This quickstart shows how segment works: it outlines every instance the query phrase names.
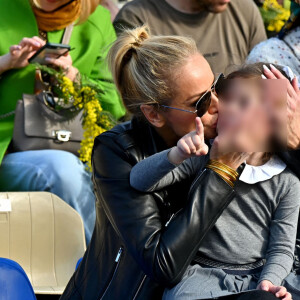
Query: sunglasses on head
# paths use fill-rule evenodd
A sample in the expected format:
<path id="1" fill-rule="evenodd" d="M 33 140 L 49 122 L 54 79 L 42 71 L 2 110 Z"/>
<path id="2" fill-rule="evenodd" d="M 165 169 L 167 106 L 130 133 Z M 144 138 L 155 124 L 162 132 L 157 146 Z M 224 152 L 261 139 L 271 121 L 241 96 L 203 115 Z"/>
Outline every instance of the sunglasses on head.
<path id="1" fill-rule="evenodd" d="M 202 95 L 196 103 L 195 108 L 197 109 L 194 111 L 192 111 L 173 107 L 164 105 L 160 105 L 161 107 L 178 110 L 181 111 L 190 113 L 197 114 L 198 117 L 202 117 L 208 110 L 211 103 L 212 95 L 212 93 L 217 94 L 219 90 L 221 83 L 225 78 L 224 74 L 222 72 L 217 78 L 209 90 Z"/>

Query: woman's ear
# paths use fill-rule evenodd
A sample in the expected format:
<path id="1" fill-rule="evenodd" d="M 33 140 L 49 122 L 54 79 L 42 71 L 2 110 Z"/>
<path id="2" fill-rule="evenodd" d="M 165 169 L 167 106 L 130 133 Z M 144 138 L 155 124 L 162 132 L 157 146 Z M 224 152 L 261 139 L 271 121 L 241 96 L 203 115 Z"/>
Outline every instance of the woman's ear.
<path id="1" fill-rule="evenodd" d="M 154 126 L 159 128 L 164 126 L 165 124 L 165 119 L 163 115 L 158 111 L 154 105 L 141 104 L 140 108 L 145 117 L 148 121 L 150 123 Z"/>

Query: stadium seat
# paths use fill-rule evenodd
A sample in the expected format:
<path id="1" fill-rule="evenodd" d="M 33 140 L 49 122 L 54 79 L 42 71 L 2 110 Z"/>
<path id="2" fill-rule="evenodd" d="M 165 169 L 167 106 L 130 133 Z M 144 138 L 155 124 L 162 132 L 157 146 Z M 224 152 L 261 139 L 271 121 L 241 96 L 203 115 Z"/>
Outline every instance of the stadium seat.
<path id="1" fill-rule="evenodd" d="M 34 292 L 30 282 L 26 274 L 20 265 L 14 261 L 4 258 L 0 258 L 0 299 L 3 300 L 36 300 Z"/>
<path id="2" fill-rule="evenodd" d="M 53 294 L 60 295 L 63 291 L 74 271 L 78 259 L 82 257 L 86 248 L 83 223 L 81 218 L 77 212 L 57 196 L 46 192 L 11 192 L 7 193 L 0 193 L 0 199 L 8 199 L 11 203 L 11 211 L 1 211 L 0 205 L 0 234 L 1 238 L 0 249 L 0 257 L 10 258 L 22 265 L 31 283 L 36 294 Z"/>

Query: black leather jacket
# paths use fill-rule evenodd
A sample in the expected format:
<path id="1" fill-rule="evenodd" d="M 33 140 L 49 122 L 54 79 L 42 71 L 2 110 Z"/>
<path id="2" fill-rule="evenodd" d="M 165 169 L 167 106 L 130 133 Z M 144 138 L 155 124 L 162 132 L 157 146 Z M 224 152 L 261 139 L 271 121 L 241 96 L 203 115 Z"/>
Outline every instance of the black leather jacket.
<path id="1" fill-rule="evenodd" d="M 146 194 L 138 192 L 131 188 L 129 184 L 129 176 L 132 166 L 141 160 L 165 148 L 153 129 L 148 125 L 133 119 L 132 122 L 119 125 L 112 130 L 100 135 L 95 141 L 93 153 L 93 179 L 97 198 L 96 205 L 97 215 L 95 229 L 89 246 L 79 267 L 71 279 L 61 299 L 82 299 L 86 300 L 115 299 L 160 299 L 164 288 L 173 286 L 179 282 L 187 267 L 194 258 L 204 236 L 233 198 L 234 190 L 212 171 L 206 170 L 197 176 L 191 188 L 187 198 L 182 195 L 187 195 L 187 187 L 191 187 L 190 182 L 176 187 L 176 194 L 172 190 L 153 194 Z M 172 204 L 167 200 L 173 197 Z"/>

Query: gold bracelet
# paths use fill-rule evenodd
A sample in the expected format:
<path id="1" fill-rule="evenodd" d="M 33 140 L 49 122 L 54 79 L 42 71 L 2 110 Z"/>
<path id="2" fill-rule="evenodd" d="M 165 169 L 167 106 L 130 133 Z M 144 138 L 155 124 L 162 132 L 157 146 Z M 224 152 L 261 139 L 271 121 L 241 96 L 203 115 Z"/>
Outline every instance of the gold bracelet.
<path id="1" fill-rule="evenodd" d="M 227 174 L 229 176 L 235 180 L 239 176 L 238 172 L 237 172 L 228 166 L 224 164 L 217 162 L 217 163 L 214 161 L 209 161 L 207 165 L 209 167 Z"/>
<path id="2" fill-rule="evenodd" d="M 212 164 L 208 164 L 208 166 L 214 170 L 218 170 L 224 174 L 228 174 L 226 175 L 231 178 L 232 181 L 235 181 L 237 178 L 239 174 L 236 172 L 234 172 L 234 173 L 223 167 L 216 166 Z"/>
<path id="3" fill-rule="evenodd" d="M 220 173 L 225 174 L 230 178 L 234 180 L 236 179 L 236 175 L 229 172 L 225 169 L 209 164 L 208 166 L 214 169 L 215 170 L 219 170 L 219 172 L 222 172 Z"/>
<path id="4" fill-rule="evenodd" d="M 220 171 L 212 169 L 214 168 L 207 167 L 209 168 L 216 173 L 228 184 L 233 188 L 234 187 L 234 183 L 233 179 L 229 178 L 225 175 L 220 172 Z"/>
<path id="5" fill-rule="evenodd" d="M 232 187 L 234 186 L 234 180 L 232 179 L 230 179 L 223 174 L 218 170 L 211 166 L 207 165 L 206 167 L 210 169 L 216 173 L 226 182 Z"/>
<path id="6" fill-rule="evenodd" d="M 237 171 L 230 167 L 225 164 L 218 162 L 220 161 L 213 160 L 209 160 L 208 164 L 219 167 L 226 170 L 232 174 L 232 175 L 237 176 L 239 175 Z"/>
<path id="7" fill-rule="evenodd" d="M 226 182 L 232 187 L 234 186 L 234 183 L 237 179 L 238 175 L 239 175 L 237 171 L 226 165 L 215 160 L 211 160 L 207 163 L 206 167 L 212 170 L 216 173 Z"/>

